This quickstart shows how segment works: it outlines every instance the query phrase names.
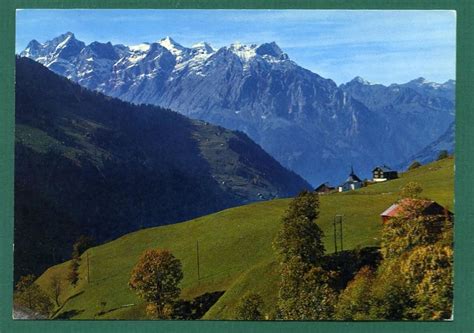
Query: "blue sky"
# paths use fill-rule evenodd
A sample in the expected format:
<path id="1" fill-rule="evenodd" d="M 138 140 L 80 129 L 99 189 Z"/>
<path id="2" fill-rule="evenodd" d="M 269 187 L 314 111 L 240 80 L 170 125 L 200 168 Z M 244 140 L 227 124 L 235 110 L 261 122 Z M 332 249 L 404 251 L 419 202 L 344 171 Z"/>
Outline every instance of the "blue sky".
<path id="1" fill-rule="evenodd" d="M 129 45 L 156 41 L 166 36 L 170 36 L 185 47 L 197 42 L 208 41 L 215 49 L 237 41 L 250 44 L 274 41 L 298 64 L 340 84 L 360 76 L 373 83 L 402 83 L 421 76 L 431 81 L 440 82 L 455 78 L 455 33 L 456 19 L 454 11 L 376 11 L 310 10 L 55 10 L 48 9 L 34 10 L 26 9 L 17 11 L 16 51 L 20 52 L 32 38 L 42 42 L 68 31 L 74 32 L 77 38 L 87 43 L 94 41 L 118 43 Z"/>

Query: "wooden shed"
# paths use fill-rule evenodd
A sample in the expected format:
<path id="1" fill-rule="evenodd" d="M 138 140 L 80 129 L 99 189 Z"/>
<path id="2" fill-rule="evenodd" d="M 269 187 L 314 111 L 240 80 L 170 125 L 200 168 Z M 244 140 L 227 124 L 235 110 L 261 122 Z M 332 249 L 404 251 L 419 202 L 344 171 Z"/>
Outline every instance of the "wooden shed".
<path id="1" fill-rule="evenodd" d="M 395 203 L 388 208 L 380 214 L 383 223 L 385 223 L 390 219 L 399 216 L 403 213 L 405 207 L 411 204 L 411 202 L 419 204 L 422 214 L 429 216 L 442 216 L 446 220 L 452 221 L 454 214 L 436 202 L 432 200 L 418 199 L 411 199 L 407 198 L 399 201 L 400 202 Z"/>

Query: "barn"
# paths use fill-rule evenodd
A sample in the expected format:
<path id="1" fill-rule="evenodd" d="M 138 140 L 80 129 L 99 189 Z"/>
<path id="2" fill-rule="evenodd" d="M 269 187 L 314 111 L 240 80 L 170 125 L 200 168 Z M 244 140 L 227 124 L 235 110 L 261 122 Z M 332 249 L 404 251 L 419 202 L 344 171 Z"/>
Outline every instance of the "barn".
<path id="1" fill-rule="evenodd" d="M 413 202 L 420 206 L 421 211 L 423 215 L 432 216 L 440 216 L 443 220 L 447 219 L 452 222 L 454 214 L 441 205 L 436 202 L 432 200 L 420 199 L 413 199 L 405 198 L 396 203 L 392 205 L 380 214 L 383 223 L 387 222 L 392 218 L 396 217 L 403 213 L 404 207 L 408 206 Z"/>

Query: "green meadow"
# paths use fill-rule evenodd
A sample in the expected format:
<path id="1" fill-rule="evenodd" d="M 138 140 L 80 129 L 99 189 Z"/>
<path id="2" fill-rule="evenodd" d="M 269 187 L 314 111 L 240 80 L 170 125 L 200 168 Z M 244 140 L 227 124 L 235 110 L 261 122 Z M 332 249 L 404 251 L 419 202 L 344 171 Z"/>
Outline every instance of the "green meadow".
<path id="1" fill-rule="evenodd" d="M 131 233 L 110 242 L 87 250 L 81 257 L 80 282 L 74 289 L 66 280 L 69 261 L 52 267 L 37 279 L 40 286 L 47 289 L 51 275 L 58 274 L 64 281 L 60 299 L 62 306 L 56 313 L 56 318 L 87 319 L 145 319 L 144 303 L 127 287 L 130 273 L 138 258 L 146 248 L 168 248 L 182 262 L 184 278 L 181 284 L 182 298 L 189 300 L 206 293 L 220 291 L 225 292 L 202 319 L 232 319 L 236 303 L 246 292 L 257 292 L 263 296 L 267 312 L 271 312 L 276 303 L 279 277 L 278 268 L 272 247 L 272 242 L 280 226 L 280 220 L 291 199 L 281 199 L 251 204 L 226 210 L 177 224 L 146 229 Z M 424 189 L 422 196 L 432 199 L 453 210 L 454 182 L 454 163 L 451 157 L 402 174 L 400 178 L 392 181 L 372 185 L 352 192 L 321 195 L 320 216 L 317 222 L 325 233 L 325 245 L 327 253 L 334 252 L 332 224 L 335 215 L 343 215 L 344 249 L 378 245 L 380 241 L 381 220 L 380 213 L 397 200 L 399 188 L 410 181 L 419 182 Z M 199 278 L 197 267 L 197 242 L 199 246 Z"/>

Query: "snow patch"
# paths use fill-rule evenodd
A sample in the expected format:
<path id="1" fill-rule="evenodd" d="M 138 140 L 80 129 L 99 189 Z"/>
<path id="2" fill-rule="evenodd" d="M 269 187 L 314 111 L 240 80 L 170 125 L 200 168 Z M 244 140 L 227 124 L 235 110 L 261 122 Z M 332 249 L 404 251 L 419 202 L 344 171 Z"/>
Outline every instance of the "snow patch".
<path id="1" fill-rule="evenodd" d="M 65 47 L 68 41 L 71 39 L 72 35 L 68 35 L 62 42 L 57 45 L 56 50 L 56 51 L 61 49 Z"/>
<path id="2" fill-rule="evenodd" d="M 195 50 L 207 53 L 211 53 L 215 52 L 215 51 L 209 43 L 202 41 L 204 42 L 198 42 L 200 43 L 193 44 L 191 48 Z"/>
<path id="3" fill-rule="evenodd" d="M 138 52 L 136 51 L 143 52 L 147 52 L 150 48 L 150 44 L 148 43 L 142 43 L 137 45 L 129 46 L 129 49 L 134 52 Z"/>
<path id="4" fill-rule="evenodd" d="M 249 46 L 250 45 L 246 45 L 239 43 L 241 42 L 237 42 L 230 45 L 229 50 L 235 54 L 242 60 L 246 62 L 250 60 L 256 56 L 256 51 L 257 45 L 253 44 Z"/>

